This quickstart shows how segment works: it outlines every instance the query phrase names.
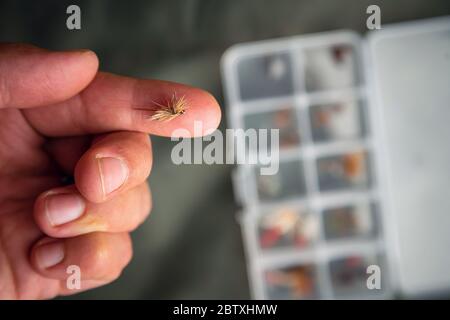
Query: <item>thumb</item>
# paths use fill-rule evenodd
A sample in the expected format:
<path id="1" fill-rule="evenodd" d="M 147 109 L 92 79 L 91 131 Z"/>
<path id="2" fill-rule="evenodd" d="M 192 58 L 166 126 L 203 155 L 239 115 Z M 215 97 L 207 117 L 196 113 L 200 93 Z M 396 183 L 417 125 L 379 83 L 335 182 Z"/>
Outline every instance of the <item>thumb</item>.
<path id="1" fill-rule="evenodd" d="M 75 95 L 85 88 L 92 80 L 97 72 L 98 66 L 98 59 L 92 51 L 85 50 L 61 52 L 53 52 L 29 45 L 19 44 L 0 44 L 0 108 L 27 108 L 56 103 L 67 99 Z"/>

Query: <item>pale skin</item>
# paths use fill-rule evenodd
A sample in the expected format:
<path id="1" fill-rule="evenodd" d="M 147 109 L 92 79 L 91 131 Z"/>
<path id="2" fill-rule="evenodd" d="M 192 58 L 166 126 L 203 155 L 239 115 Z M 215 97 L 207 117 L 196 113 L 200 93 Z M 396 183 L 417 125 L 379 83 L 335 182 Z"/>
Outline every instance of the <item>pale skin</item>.
<path id="1" fill-rule="evenodd" d="M 0 299 L 44 299 L 78 292 L 66 287 L 68 265 L 78 265 L 82 272 L 81 291 L 106 284 L 118 278 L 133 255 L 129 233 L 141 224 L 150 212 L 152 201 L 147 181 L 152 165 L 152 151 L 148 134 L 170 136 L 174 129 L 183 128 L 194 134 L 194 120 L 203 122 L 204 135 L 216 129 L 220 121 L 220 109 L 215 99 L 206 91 L 175 83 L 153 80 L 141 80 L 98 72 L 98 57 L 91 51 L 52 52 L 23 44 L 0 44 Z M 174 92 L 187 100 L 188 111 L 168 122 L 152 121 L 146 108 L 152 106 L 152 102 L 172 96 Z M 61 177 L 74 176 L 74 185 L 64 185 Z"/>

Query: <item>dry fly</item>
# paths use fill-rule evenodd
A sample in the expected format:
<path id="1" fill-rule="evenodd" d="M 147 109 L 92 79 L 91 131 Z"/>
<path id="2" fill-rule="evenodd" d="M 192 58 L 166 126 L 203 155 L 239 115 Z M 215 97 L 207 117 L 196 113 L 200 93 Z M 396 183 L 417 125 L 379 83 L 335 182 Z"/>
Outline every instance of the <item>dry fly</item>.
<path id="1" fill-rule="evenodd" d="M 187 103 L 185 97 L 178 98 L 174 92 L 171 98 L 167 101 L 165 105 L 155 102 L 154 102 L 160 109 L 155 112 L 150 118 L 151 120 L 162 121 L 170 121 L 179 116 L 179 115 L 183 115 L 186 111 Z"/>

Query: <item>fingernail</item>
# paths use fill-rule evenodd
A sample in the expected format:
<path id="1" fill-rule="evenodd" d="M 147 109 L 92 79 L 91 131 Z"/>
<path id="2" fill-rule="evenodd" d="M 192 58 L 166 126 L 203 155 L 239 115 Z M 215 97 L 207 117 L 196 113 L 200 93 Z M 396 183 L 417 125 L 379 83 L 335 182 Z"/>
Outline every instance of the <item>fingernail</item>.
<path id="1" fill-rule="evenodd" d="M 36 261 L 40 269 L 46 269 L 56 265 L 61 262 L 64 258 L 65 253 L 64 252 L 64 245 L 62 241 L 56 241 L 48 243 L 39 246 L 35 249 Z"/>
<path id="2" fill-rule="evenodd" d="M 46 197 L 46 203 L 45 203 L 47 219 L 52 226 L 58 226 L 75 220 L 81 216 L 84 212 L 85 208 L 85 202 L 79 195 L 75 194 L 56 194 L 54 195 L 50 195 Z"/>
<path id="3" fill-rule="evenodd" d="M 105 196 L 116 190 L 123 185 L 128 177 L 128 169 L 124 161 L 118 158 L 110 157 L 106 157 L 100 158 L 99 156 L 98 161 L 99 170 L 101 181 L 103 195 Z"/>

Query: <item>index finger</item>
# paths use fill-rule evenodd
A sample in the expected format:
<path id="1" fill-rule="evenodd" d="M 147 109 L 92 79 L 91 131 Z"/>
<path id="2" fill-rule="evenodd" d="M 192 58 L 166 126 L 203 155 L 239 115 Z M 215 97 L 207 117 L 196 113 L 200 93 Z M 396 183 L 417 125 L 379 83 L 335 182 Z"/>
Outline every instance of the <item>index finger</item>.
<path id="1" fill-rule="evenodd" d="M 221 117 L 220 107 L 214 97 L 206 91 L 185 85 L 172 82 L 156 80 L 143 80 L 99 72 L 95 78 L 86 89 L 68 100 L 48 106 L 22 110 L 30 124 L 43 135 L 50 136 L 70 136 L 88 134 L 93 134 L 122 130 L 143 132 L 155 135 L 166 136 L 171 136 L 176 129 L 186 129 L 175 133 L 180 137 L 191 137 L 209 134 L 218 127 Z M 184 97 L 186 104 L 186 111 L 169 121 L 152 120 L 152 115 L 175 94 L 178 97 Z"/>

